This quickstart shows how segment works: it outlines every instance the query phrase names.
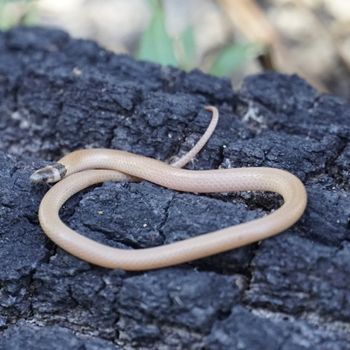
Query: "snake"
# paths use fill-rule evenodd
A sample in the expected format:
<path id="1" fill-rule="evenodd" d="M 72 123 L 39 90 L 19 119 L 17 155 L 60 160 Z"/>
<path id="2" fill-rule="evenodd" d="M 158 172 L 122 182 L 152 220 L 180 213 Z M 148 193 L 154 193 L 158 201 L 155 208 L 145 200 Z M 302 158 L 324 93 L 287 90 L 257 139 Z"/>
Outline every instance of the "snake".
<path id="1" fill-rule="evenodd" d="M 191 150 L 172 164 L 152 158 L 120 150 L 97 148 L 76 150 L 62 157 L 57 163 L 53 163 L 35 171 L 30 178 L 33 183 L 55 183 L 46 193 L 42 199 L 39 208 L 39 220 L 42 230 L 55 244 L 76 257 L 95 265 L 107 268 L 134 271 L 158 269 L 189 262 L 241 247 L 268 238 L 284 231 L 296 223 L 303 214 L 307 204 L 307 193 L 303 184 L 299 178 L 286 170 L 269 167 L 222 168 L 207 170 L 190 170 L 182 168 L 194 158 L 210 138 L 217 125 L 219 112 L 215 106 L 205 106 L 206 110 L 212 113 L 212 118 L 205 132 Z M 145 248 L 133 249 L 123 249 L 109 246 L 93 240 L 73 230 L 62 221 L 59 215 L 60 208 L 71 196 L 92 185 L 108 181 L 145 181 L 176 191 L 197 193 L 221 193 L 251 191 L 275 192 L 283 197 L 283 204 L 277 209 L 263 216 L 250 221 L 172 243 Z"/>

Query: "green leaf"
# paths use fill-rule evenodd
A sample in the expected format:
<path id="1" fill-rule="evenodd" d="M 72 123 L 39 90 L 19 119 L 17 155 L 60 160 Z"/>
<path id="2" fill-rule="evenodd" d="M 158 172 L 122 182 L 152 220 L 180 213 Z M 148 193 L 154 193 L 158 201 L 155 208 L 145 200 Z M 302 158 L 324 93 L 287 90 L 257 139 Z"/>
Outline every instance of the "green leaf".
<path id="1" fill-rule="evenodd" d="M 7 0 L 0 0 L 0 29 L 4 30 L 8 28 L 12 25 L 12 21 L 10 17 L 6 13 L 6 6 L 8 2 Z"/>
<path id="2" fill-rule="evenodd" d="M 177 61 L 174 52 L 171 39 L 166 31 L 165 24 L 165 17 L 164 12 L 158 0 L 153 0 L 149 1 L 152 9 L 153 9 L 153 16 L 147 29 L 144 33 L 141 39 L 137 56 L 140 59 L 147 60 L 164 65 L 170 65 L 177 66 Z"/>
<path id="3" fill-rule="evenodd" d="M 179 44 L 181 45 L 179 56 L 179 59 L 181 68 L 185 69 L 189 69 L 193 68 L 196 57 L 196 45 L 194 35 L 194 31 L 192 26 L 190 26 L 186 28 L 186 29 L 181 35 Z"/>
<path id="4" fill-rule="evenodd" d="M 33 2 L 32 2 L 27 5 L 27 9 L 21 24 L 28 26 L 35 25 L 39 20 L 39 14 L 38 9 L 35 3 Z"/>
<path id="5" fill-rule="evenodd" d="M 18 24 L 32 24 L 37 21 L 34 15 L 36 10 L 34 1 L 30 0 L 0 0 L 0 29 L 6 30 Z M 23 6 L 23 14 L 20 18 L 17 14 L 10 13 L 12 9 L 8 6 L 11 3 L 18 3 L 19 6 Z"/>
<path id="6" fill-rule="evenodd" d="M 218 76 L 225 76 L 229 75 L 241 65 L 249 59 L 255 58 L 259 54 L 260 50 L 260 46 L 253 44 L 248 44 L 242 45 L 238 44 L 234 44 L 221 50 L 215 59 L 209 71 L 212 74 Z"/>

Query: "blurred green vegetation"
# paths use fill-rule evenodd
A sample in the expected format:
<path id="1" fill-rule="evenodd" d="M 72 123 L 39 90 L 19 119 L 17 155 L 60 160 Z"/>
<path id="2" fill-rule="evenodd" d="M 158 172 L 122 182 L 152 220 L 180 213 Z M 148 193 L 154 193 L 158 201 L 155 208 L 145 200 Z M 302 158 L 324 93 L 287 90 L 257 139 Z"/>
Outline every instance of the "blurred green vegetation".
<path id="1" fill-rule="evenodd" d="M 36 23 L 37 14 L 36 10 L 35 1 L 31 0 L 0 0 L 0 30 L 6 30 L 16 25 L 30 25 Z"/>
<path id="2" fill-rule="evenodd" d="M 260 53 L 260 49 L 257 45 L 251 44 L 240 44 L 234 43 L 218 49 L 210 55 L 208 62 L 203 65 L 203 62 L 198 62 L 198 56 L 196 50 L 196 43 L 193 26 L 189 26 L 176 38 L 170 37 L 166 29 L 166 17 L 161 0 L 147 0 L 151 9 L 152 17 L 148 26 L 141 37 L 136 54 L 137 58 L 165 65 L 169 65 L 188 70 L 198 67 L 211 74 L 218 76 L 229 76 L 245 62 L 254 58 Z M 16 25 L 31 25 L 37 22 L 36 0 L 0 0 L 0 30 L 6 30 Z"/>
<path id="3" fill-rule="evenodd" d="M 172 65 L 176 66 L 177 62 L 173 48 L 173 44 L 172 41 L 166 32 L 164 12 L 158 0 L 150 0 L 149 3 L 152 10 L 152 18 L 147 29 L 143 34 L 139 43 L 139 46 L 137 54 L 138 58 L 158 63 L 164 65 Z"/>
<path id="4" fill-rule="evenodd" d="M 238 69 L 241 65 L 247 61 L 257 57 L 262 52 L 262 48 L 256 44 L 240 44 L 236 43 L 222 48 L 216 55 L 212 63 L 208 72 L 211 74 L 218 76 L 227 76 L 234 72 L 234 70 Z"/>
<path id="5" fill-rule="evenodd" d="M 182 68 L 182 69 L 189 70 L 199 66 L 196 51 L 196 45 L 193 27 L 189 25 L 178 38 L 172 38 L 167 34 L 165 23 L 167 19 L 160 0 L 149 0 L 149 4 L 152 10 L 152 17 L 148 27 L 145 31 L 140 40 L 139 47 L 136 55 L 137 58 L 150 61 L 164 65 L 170 65 Z M 248 60 L 255 58 L 260 54 L 261 49 L 258 45 L 252 44 L 240 44 L 234 43 L 221 48 L 214 53 L 210 59 L 210 64 L 207 64 L 205 70 L 209 73 L 218 76 L 228 76 L 241 65 Z"/>

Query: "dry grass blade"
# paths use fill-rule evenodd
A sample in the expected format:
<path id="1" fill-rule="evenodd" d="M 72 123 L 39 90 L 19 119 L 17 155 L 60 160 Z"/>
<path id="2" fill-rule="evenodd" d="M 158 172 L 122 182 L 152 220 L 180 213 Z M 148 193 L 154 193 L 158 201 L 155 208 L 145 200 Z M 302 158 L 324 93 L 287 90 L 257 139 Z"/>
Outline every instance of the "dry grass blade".
<path id="1" fill-rule="evenodd" d="M 219 0 L 220 5 L 231 21 L 232 25 L 237 29 L 250 41 L 258 43 L 265 47 L 265 53 L 262 62 L 263 68 L 271 69 L 285 73 L 297 73 L 308 81 L 321 91 L 328 91 L 320 79 L 316 79 L 305 71 L 293 61 L 291 59 L 287 48 L 283 43 L 281 36 L 269 21 L 264 13 L 254 0 Z"/>

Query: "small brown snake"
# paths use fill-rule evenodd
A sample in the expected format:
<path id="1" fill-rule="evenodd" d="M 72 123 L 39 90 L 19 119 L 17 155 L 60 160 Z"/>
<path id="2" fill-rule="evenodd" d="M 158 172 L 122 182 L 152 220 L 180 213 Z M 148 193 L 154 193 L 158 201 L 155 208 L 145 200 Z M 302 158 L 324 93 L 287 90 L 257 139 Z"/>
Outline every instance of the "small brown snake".
<path id="1" fill-rule="evenodd" d="M 266 167 L 207 170 L 187 170 L 181 168 L 195 157 L 210 137 L 216 126 L 218 118 L 217 108 L 209 106 L 205 108 L 213 113 L 212 120 L 205 133 L 192 149 L 175 163 L 170 164 L 154 159 L 118 150 L 104 149 L 92 149 L 75 151 L 65 156 L 56 163 L 37 170 L 31 177 L 32 182 L 58 182 L 46 194 L 42 200 L 39 210 L 39 220 L 42 228 L 49 238 L 59 246 L 73 255 L 93 264 L 109 268 L 119 268 L 127 270 L 146 270 L 160 268 L 182 263 L 209 256 L 261 240 L 286 230 L 300 218 L 306 207 L 307 195 L 303 184 L 297 177 L 284 170 Z M 111 180 L 116 181 L 133 181 L 146 180 L 167 188 L 179 191 L 202 193 L 242 191 L 269 191 L 279 193 L 284 198 L 284 204 L 274 212 L 261 218 L 170 244 L 144 249 L 126 250 L 106 246 L 81 235 L 64 224 L 59 217 L 59 211 L 62 206 L 71 196 L 85 188 L 94 184 Z"/>

